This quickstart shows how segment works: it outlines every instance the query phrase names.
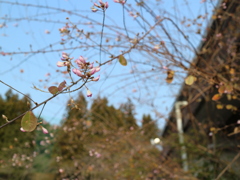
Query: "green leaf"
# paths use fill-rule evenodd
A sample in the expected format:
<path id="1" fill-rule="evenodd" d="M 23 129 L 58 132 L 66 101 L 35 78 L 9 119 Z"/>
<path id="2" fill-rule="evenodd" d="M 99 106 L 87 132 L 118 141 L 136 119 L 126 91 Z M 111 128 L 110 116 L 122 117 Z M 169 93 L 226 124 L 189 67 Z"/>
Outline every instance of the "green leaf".
<path id="1" fill-rule="evenodd" d="M 37 119 L 31 111 L 28 111 L 23 117 L 21 121 L 21 125 L 23 129 L 27 132 L 31 132 L 31 131 L 35 130 L 35 129 L 37 125 Z"/>
<path id="2" fill-rule="evenodd" d="M 123 55 L 119 55 L 119 63 L 124 66 L 126 66 L 127 65 L 127 61 L 124 57 Z"/>
<path id="3" fill-rule="evenodd" d="M 66 85 L 66 81 L 63 81 L 63 82 L 59 84 L 58 89 L 58 91 L 62 91 L 64 87 L 65 89 Z"/>
<path id="4" fill-rule="evenodd" d="M 48 88 L 48 90 L 51 94 L 55 94 L 60 91 L 58 89 L 56 86 L 52 86 Z"/>

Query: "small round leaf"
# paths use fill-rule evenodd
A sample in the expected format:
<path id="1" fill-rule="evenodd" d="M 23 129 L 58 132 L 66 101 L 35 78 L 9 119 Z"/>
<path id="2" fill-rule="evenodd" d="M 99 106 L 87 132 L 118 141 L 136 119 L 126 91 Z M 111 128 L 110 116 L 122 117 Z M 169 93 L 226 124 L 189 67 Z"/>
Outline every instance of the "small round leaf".
<path id="1" fill-rule="evenodd" d="M 171 83 L 173 81 L 174 75 L 175 72 L 171 70 L 168 70 L 167 72 L 167 76 L 166 81 L 167 83 Z"/>
<path id="2" fill-rule="evenodd" d="M 35 130 L 35 129 L 37 125 L 37 119 L 34 114 L 30 111 L 28 111 L 23 117 L 21 121 L 21 125 L 24 131 L 25 130 L 26 132 L 30 132 L 34 130 Z"/>
<path id="3" fill-rule="evenodd" d="M 185 82 L 187 85 L 191 85 L 198 79 L 194 76 L 190 75 L 185 79 Z"/>
<path id="4" fill-rule="evenodd" d="M 64 87 L 65 89 L 66 85 L 66 81 L 63 81 L 63 82 L 59 84 L 58 89 L 58 91 L 62 91 Z"/>
<path id="5" fill-rule="evenodd" d="M 48 88 L 48 90 L 51 94 L 55 94 L 59 92 L 58 88 L 56 86 L 52 86 Z"/>
<path id="6" fill-rule="evenodd" d="M 127 64 L 127 61 L 123 55 L 119 55 L 119 63 L 124 66 L 128 65 Z"/>
<path id="7" fill-rule="evenodd" d="M 216 101 L 220 99 L 221 98 L 221 94 L 215 94 L 212 98 L 213 101 Z"/>

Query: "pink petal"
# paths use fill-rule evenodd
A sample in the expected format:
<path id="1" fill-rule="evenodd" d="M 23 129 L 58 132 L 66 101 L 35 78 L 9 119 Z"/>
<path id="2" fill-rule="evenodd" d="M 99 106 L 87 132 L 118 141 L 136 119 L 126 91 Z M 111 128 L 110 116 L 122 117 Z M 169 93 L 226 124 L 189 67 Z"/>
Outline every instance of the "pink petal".
<path id="1" fill-rule="evenodd" d="M 98 81 L 100 78 L 100 76 L 97 77 L 92 79 L 92 81 Z"/>
<path id="2" fill-rule="evenodd" d="M 62 62 L 58 61 L 57 64 L 58 67 L 62 67 L 65 66 L 64 62 Z"/>
<path id="3" fill-rule="evenodd" d="M 107 9 L 109 6 L 108 2 L 105 3 L 105 8 Z"/>
<path id="4" fill-rule="evenodd" d="M 69 55 L 67 53 L 63 52 L 62 51 L 62 56 L 64 59 L 68 59 L 69 57 Z"/>
<path id="5" fill-rule="evenodd" d="M 90 69 L 94 68 L 93 67 L 94 62 L 92 62 L 89 66 L 88 68 Z"/>
<path id="6" fill-rule="evenodd" d="M 83 75 L 80 70 L 76 69 L 72 69 L 73 73 L 74 73 L 79 76 L 82 77 L 83 77 Z"/>
<path id="7" fill-rule="evenodd" d="M 98 66 L 99 67 L 95 67 L 96 72 L 99 72 L 100 71 L 100 67 Z"/>
<path id="8" fill-rule="evenodd" d="M 92 97 L 92 94 L 90 90 L 87 90 L 87 97 Z"/>
<path id="9" fill-rule="evenodd" d="M 44 134 L 48 134 L 49 133 L 47 129 L 42 126 L 39 126 L 42 128 L 42 131 Z"/>
<path id="10" fill-rule="evenodd" d="M 21 127 L 20 130 L 23 132 L 27 132 Z"/>
<path id="11" fill-rule="evenodd" d="M 96 72 L 96 68 L 92 68 L 90 71 L 90 75 L 92 75 Z"/>
<path id="12" fill-rule="evenodd" d="M 81 56 L 80 55 L 79 59 L 81 62 L 85 64 L 86 63 L 85 59 Z"/>
<path id="13" fill-rule="evenodd" d="M 98 10 L 99 9 L 93 8 L 92 7 L 92 12 L 97 12 Z"/>

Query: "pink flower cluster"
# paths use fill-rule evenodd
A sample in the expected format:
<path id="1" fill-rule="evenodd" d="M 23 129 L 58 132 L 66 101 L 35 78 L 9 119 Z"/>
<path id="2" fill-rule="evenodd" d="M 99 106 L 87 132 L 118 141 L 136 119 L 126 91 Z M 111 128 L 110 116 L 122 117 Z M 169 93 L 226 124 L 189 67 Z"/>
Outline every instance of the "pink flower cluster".
<path id="1" fill-rule="evenodd" d="M 126 3 L 126 1 L 124 0 L 114 0 L 114 2 L 122 4 L 122 5 Z"/>
<path id="2" fill-rule="evenodd" d="M 109 7 L 108 2 L 103 3 L 102 0 L 98 0 L 99 4 L 95 3 L 94 2 L 94 6 L 90 9 L 92 9 L 92 12 L 95 12 L 99 10 L 97 8 L 101 9 L 104 11 Z M 94 7 L 98 7 L 96 8 Z"/>
<path id="3" fill-rule="evenodd" d="M 74 68 L 73 67 L 72 72 L 83 79 L 89 80 L 92 81 L 98 81 L 100 77 L 100 76 L 95 77 L 93 76 L 95 73 L 100 71 L 100 67 L 98 66 L 94 67 L 94 63 L 86 62 L 85 58 L 81 56 L 74 62 L 77 64 L 78 68 Z M 62 52 L 62 56 L 61 60 L 64 62 L 59 61 L 57 62 L 57 66 L 60 67 L 67 66 L 67 67 L 70 71 L 70 67 L 73 66 L 71 62 L 72 58 L 69 57 L 69 54 Z M 91 97 L 92 95 L 91 91 L 87 88 L 87 97 Z"/>
<path id="4" fill-rule="evenodd" d="M 86 62 L 86 60 L 81 56 L 80 55 L 79 59 L 78 59 L 75 61 L 79 68 L 77 70 L 76 68 L 72 69 L 73 73 L 80 77 L 85 78 L 91 79 L 93 81 L 97 81 L 99 80 L 99 76 L 95 78 L 91 76 L 93 75 L 97 72 L 100 71 L 100 67 L 99 66 L 95 67 L 93 67 L 93 63 Z"/>
<path id="5" fill-rule="evenodd" d="M 59 29 L 59 30 L 62 35 L 63 36 L 68 35 L 70 33 L 69 26 L 67 23 L 65 27 L 64 25 L 64 27 Z"/>
<path id="6" fill-rule="evenodd" d="M 70 61 L 74 58 L 70 58 L 68 54 L 64 52 L 62 52 L 62 58 L 61 59 L 63 62 L 58 61 L 57 64 L 58 67 L 69 66 L 70 66 Z"/>

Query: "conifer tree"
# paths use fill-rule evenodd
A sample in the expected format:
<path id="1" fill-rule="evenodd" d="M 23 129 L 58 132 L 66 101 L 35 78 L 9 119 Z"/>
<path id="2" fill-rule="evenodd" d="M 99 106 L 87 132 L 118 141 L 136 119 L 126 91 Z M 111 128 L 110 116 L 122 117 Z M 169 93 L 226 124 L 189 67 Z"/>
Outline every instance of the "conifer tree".
<path id="1" fill-rule="evenodd" d="M 23 133 L 20 129 L 21 125 L 20 123 L 21 119 L 18 119 L 13 123 L 1 129 L 0 130 L 0 140 L 1 144 L 0 149 L 1 153 L 0 154 L 0 177 L 7 179 L 21 179 L 24 175 L 28 174 L 29 169 L 32 165 L 31 161 L 33 157 L 35 132 L 27 133 Z M 5 97 L 0 96 L 0 116 L 4 115 L 10 120 L 18 116 L 29 109 L 31 105 L 28 105 L 26 96 L 21 99 L 15 93 L 14 95 L 10 89 L 5 95 Z M 1 125 L 7 122 L 1 117 L 0 125 Z"/>
<path id="2" fill-rule="evenodd" d="M 88 121 L 88 117 L 87 102 L 84 95 L 81 93 L 76 100 L 69 100 L 68 102 L 66 118 L 62 123 L 61 127 L 57 133 L 56 137 L 56 141 L 54 149 L 54 152 L 56 156 L 56 159 L 62 159 L 54 165 L 60 169 L 69 169 L 64 173 L 60 175 L 63 177 L 71 179 L 73 174 L 79 170 L 84 162 L 83 160 L 86 155 L 85 143 L 86 137 L 88 134 L 86 130 L 89 126 Z M 75 165 L 78 164 L 78 166 Z"/>
<path id="3" fill-rule="evenodd" d="M 120 109 L 123 113 L 123 118 L 125 127 L 129 129 L 129 128 L 133 127 L 131 128 L 136 128 L 138 127 L 136 121 L 135 117 L 134 116 L 134 106 L 131 100 L 129 98 L 128 101 L 120 106 Z"/>
<path id="4" fill-rule="evenodd" d="M 158 128 L 156 122 L 153 120 L 152 119 L 150 115 L 149 114 L 147 115 L 144 114 L 142 120 L 142 129 L 145 136 L 146 137 L 149 139 L 155 138 L 158 137 Z"/>

